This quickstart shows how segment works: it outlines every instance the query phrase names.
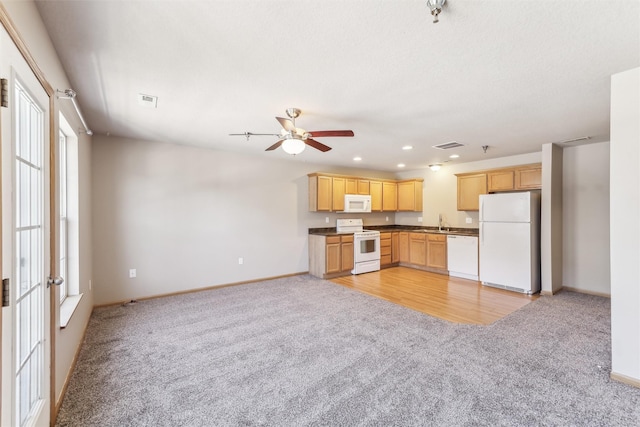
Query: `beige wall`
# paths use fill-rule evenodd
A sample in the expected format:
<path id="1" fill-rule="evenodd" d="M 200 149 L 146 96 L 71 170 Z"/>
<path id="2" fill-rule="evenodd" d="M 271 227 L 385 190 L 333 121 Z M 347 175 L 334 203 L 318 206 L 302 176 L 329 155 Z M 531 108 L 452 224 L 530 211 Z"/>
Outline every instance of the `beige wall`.
<path id="1" fill-rule="evenodd" d="M 293 160 L 274 160 L 186 146 L 102 136 L 95 136 L 93 146 L 93 167 L 94 283 L 97 305 L 206 287 L 308 271 L 308 227 L 335 227 L 337 217 L 363 217 L 366 225 L 393 223 L 394 214 L 327 214 L 308 211 L 308 173 L 321 171 L 392 179 L 392 174 L 340 169 Z M 128 273 L 130 269 L 137 269 L 137 278 L 129 279 Z M 245 264 L 237 263 L 241 256 Z"/>
<path id="2" fill-rule="evenodd" d="M 563 151 L 563 226 L 563 286 L 599 294 L 610 295 L 609 228 L 609 142 L 605 142 L 566 148 Z"/>
<path id="3" fill-rule="evenodd" d="M 80 290 L 84 295 L 67 328 L 63 330 L 56 327 L 55 340 L 56 344 L 55 363 L 55 395 L 60 396 L 64 382 L 69 373 L 73 359 L 80 345 L 84 331 L 93 307 L 93 297 L 89 285 L 92 275 L 91 261 L 90 186 L 90 164 L 91 138 L 84 134 L 79 134 L 79 175 L 80 187 L 79 214 Z M 54 89 L 65 89 L 71 87 L 33 1 L 3 1 L 2 3 L 14 23 L 32 55 Z M 80 129 L 82 126 L 70 101 L 57 100 L 55 106 L 57 122 L 58 111 L 62 111 L 69 122 L 75 129 Z"/>

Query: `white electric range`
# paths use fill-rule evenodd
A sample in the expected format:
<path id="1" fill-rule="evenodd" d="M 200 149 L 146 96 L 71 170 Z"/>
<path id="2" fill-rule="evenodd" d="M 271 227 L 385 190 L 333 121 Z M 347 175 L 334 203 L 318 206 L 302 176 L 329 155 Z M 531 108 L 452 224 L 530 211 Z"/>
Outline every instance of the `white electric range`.
<path id="1" fill-rule="evenodd" d="M 380 232 L 373 230 L 363 230 L 363 219 L 338 219 L 336 229 L 338 233 L 354 233 L 354 267 L 351 274 L 358 274 L 380 270 Z"/>

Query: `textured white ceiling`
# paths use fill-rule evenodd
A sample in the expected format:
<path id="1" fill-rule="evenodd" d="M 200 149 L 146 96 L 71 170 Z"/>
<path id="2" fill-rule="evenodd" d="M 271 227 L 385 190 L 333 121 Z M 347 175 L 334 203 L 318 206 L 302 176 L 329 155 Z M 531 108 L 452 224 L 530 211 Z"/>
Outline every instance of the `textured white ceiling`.
<path id="1" fill-rule="evenodd" d="M 452 152 L 460 154 L 459 162 L 539 151 L 542 144 L 584 136 L 600 142 L 609 138 L 610 74 L 640 66 L 640 0 L 448 0 L 437 24 L 433 24 L 426 0 L 233 0 L 225 1 L 36 1 L 92 131 L 98 133 L 230 150 L 276 158 L 290 157 L 280 150 L 264 153 L 275 137 L 231 137 L 228 133 L 278 133 L 280 128 L 274 116 L 286 117 L 285 108 L 298 106 L 303 112 L 296 125 L 307 130 L 353 129 L 354 138 L 317 138 L 334 149 L 325 154 L 309 148 L 292 160 L 394 171 L 401 162 L 409 169 L 424 168 L 431 163 L 445 161 Z M 136 100 L 139 93 L 159 96 L 157 110 L 140 106 Z M 466 147 L 444 152 L 430 147 L 455 139 Z M 400 149 L 406 143 L 415 147 L 411 152 Z M 355 155 L 363 159 L 358 165 L 352 160 Z M 484 155 L 482 145 L 491 147 Z"/>

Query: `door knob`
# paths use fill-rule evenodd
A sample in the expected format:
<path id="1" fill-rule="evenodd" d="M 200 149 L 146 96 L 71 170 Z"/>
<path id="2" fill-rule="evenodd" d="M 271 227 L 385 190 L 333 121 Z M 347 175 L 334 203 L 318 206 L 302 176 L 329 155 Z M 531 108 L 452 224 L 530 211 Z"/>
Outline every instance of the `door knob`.
<path id="1" fill-rule="evenodd" d="M 64 283 L 64 279 L 63 278 L 58 276 L 54 277 L 49 276 L 47 279 L 47 288 L 48 288 L 52 285 L 60 286 L 61 285 Z"/>

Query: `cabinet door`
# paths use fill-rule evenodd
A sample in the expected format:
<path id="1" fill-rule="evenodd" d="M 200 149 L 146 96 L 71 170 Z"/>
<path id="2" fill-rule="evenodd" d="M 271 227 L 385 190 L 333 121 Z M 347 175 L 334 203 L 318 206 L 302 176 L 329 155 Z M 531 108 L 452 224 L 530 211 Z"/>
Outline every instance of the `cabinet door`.
<path id="1" fill-rule="evenodd" d="M 326 249 L 326 273 L 336 273 L 341 271 L 341 245 L 339 242 L 335 243 L 330 243 L 328 238 L 327 240 Z"/>
<path id="2" fill-rule="evenodd" d="M 492 172 L 488 173 L 488 192 L 503 191 L 507 191 L 515 189 L 515 184 L 514 177 L 515 175 L 513 170 L 508 170 L 506 171 Z"/>
<path id="3" fill-rule="evenodd" d="M 354 269 L 354 248 L 353 237 L 350 242 L 343 242 L 341 245 L 341 266 L 340 271 L 346 271 Z"/>
<path id="4" fill-rule="evenodd" d="M 418 181 L 406 181 L 397 183 L 398 197 L 398 211 L 422 211 L 422 182 Z"/>
<path id="5" fill-rule="evenodd" d="M 457 210 L 464 211 L 479 211 L 479 195 L 487 194 L 487 175 L 483 173 L 481 174 L 458 176 L 457 183 Z"/>
<path id="6" fill-rule="evenodd" d="M 420 233 L 409 233 L 409 262 L 416 265 L 425 266 L 426 264 L 426 248 L 425 235 Z"/>
<path id="7" fill-rule="evenodd" d="M 400 261 L 399 244 L 399 233 L 395 232 L 391 234 L 391 262 L 393 263 L 397 263 Z"/>
<path id="8" fill-rule="evenodd" d="M 335 212 L 344 210 L 344 198 L 346 186 L 346 182 L 345 178 L 334 177 L 332 180 L 332 210 Z"/>
<path id="9" fill-rule="evenodd" d="M 541 167 L 535 167 L 533 168 L 516 170 L 516 174 L 515 181 L 516 189 L 541 189 L 541 175 L 542 171 Z"/>
<path id="10" fill-rule="evenodd" d="M 324 176 L 317 176 L 317 211 L 330 211 L 332 206 L 332 178 Z"/>
<path id="11" fill-rule="evenodd" d="M 397 183 L 393 182 L 382 182 L 382 211 L 397 211 Z"/>
<path id="12" fill-rule="evenodd" d="M 426 265 L 429 267 L 445 270 L 447 269 L 447 258 L 446 235 L 435 235 L 427 234 L 427 254 Z"/>
<path id="13" fill-rule="evenodd" d="M 369 195 L 370 193 L 370 180 L 362 179 L 358 179 L 357 182 L 357 194 L 364 195 Z"/>
<path id="14" fill-rule="evenodd" d="M 377 212 L 382 211 L 383 207 L 382 205 L 383 201 L 383 196 L 382 181 L 375 181 L 371 180 L 369 185 L 369 189 L 371 197 L 371 210 Z"/>
<path id="15" fill-rule="evenodd" d="M 358 194 L 357 179 L 355 178 L 347 178 L 346 181 L 346 189 L 345 187 L 346 194 Z"/>
<path id="16" fill-rule="evenodd" d="M 404 263 L 409 263 L 409 232 L 399 232 L 398 235 L 398 252 L 399 262 Z"/>

